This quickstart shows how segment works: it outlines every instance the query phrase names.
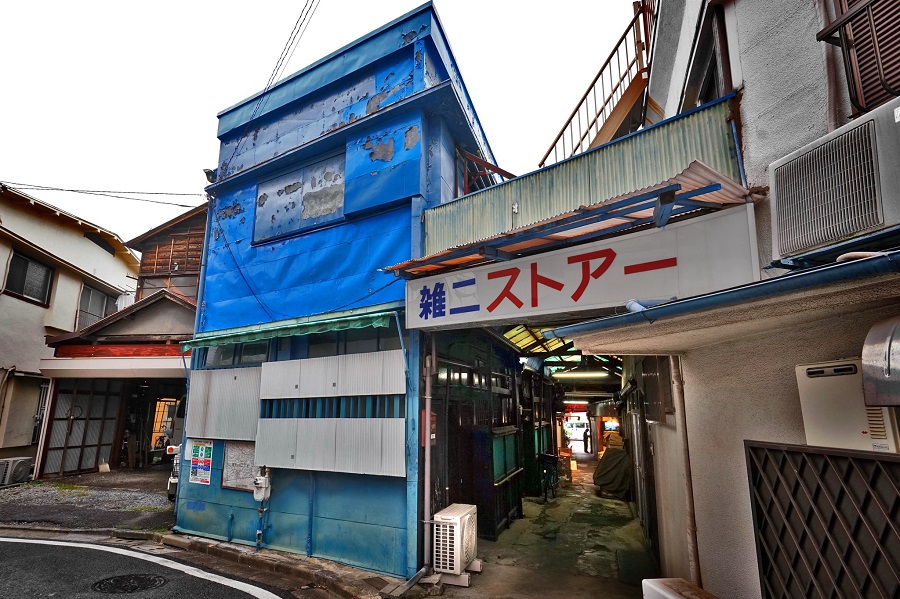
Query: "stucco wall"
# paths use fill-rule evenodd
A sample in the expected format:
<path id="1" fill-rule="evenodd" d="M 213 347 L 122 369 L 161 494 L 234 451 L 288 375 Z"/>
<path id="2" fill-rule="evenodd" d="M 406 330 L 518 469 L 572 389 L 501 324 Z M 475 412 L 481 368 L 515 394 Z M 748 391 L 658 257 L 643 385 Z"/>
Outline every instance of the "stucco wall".
<path id="1" fill-rule="evenodd" d="M 879 308 L 847 317 L 813 322 L 803 326 L 764 334 L 689 352 L 683 358 L 686 406 L 701 570 L 704 588 L 721 599 L 746 599 L 760 596 L 759 583 L 743 443 L 745 439 L 804 444 L 805 439 L 794 368 L 798 364 L 859 356 L 866 333 L 873 323 L 897 312 L 897 308 Z"/>

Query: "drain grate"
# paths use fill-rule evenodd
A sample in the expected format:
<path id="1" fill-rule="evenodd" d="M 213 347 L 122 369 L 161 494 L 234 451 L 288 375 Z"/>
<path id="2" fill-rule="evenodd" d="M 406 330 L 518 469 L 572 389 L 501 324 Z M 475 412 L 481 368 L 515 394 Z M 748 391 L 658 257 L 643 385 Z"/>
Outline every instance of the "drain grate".
<path id="1" fill-rule="evenodd" d="M 129 574 L 109 578 L 98 581 L 91 586 L 92 590 L 99 593 L 118 594 L 134 593 L 140 591 L 158 588 L 166 584 L 168 580 L 161 576 L 138 574 Z"/>

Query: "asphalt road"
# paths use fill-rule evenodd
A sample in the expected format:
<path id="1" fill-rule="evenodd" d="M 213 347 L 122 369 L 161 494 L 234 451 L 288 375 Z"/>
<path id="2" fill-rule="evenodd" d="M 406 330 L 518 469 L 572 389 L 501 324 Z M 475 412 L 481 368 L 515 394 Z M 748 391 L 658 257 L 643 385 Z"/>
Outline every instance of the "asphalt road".
<path id="1" fill-rule="evenodd" d="M 293 596 L 286 593 L 266 590 L 250 584 L 233 580 L 157 556 L 143 554 L 121 548 L 75 543 L 0 538 L 0 598 L 29 598 L 46 597 L 95 599 L 109 593 L 129 593 L 144 599 L 187 597 L 194 599 L 273 599 Z"/>

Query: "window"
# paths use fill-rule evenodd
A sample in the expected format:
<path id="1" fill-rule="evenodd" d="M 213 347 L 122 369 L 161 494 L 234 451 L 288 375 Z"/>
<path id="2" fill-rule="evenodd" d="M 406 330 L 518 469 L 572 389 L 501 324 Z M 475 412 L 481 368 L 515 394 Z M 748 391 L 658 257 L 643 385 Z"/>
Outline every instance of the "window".
<path id="1" fill-rule="evenodd" d="M 259 341 L 261 342 L 246 343 L 242 345 L 240 363 L 243 364 L 259 364 L 265 362 L 268 356 L 268 351 L 269 341 Z"/>
<path id="2" fill-rule="evenodd" d="M 232 365 L 234 360 L 235 346 L 233 345 L 222 345 L 207 348 L 205 363 L 206 367 L 228 366 Z"/>
<path id="3" fill-rule="evenodd" d="M 166 289 L 192 299 L 197 299 L 199 276 L 195 275 L 183 275 L 181 276 L 141 277 L 139 285 L 139 295 L 138 299 L 143 299 L 162 289 Z"/>
<path id="4" fill-rule="evenodd" d="M 32 300 L 43 305 L 49 305 L 50 288 L 53 270 L 51 268 L 15 252 L 14 251 L 10 264 L 5 287 L 5 291 L 13 295 Z"/>
<path id="5" fill-rule="evenodd" d="M 266 241 L 343 219 L 345 158 L 341 155 L 309 165 L 273 179 L 260 183 L 258 187 L 255 214 L 254 242 Z"/>
<path id="6" fill-rule="evenodd" d="M 834 44 L 841 48 L 850 100 L 859 112 L 866 112 L 900 95 L 900 26 L 900 4 L 894 0 L 835 0 L 837 19 L 817 35 L 818 40 Z"/>
<path id="7" fill-rule="evenodd" d="M 721 6 L 709 5 L 697 40 L 683 93 L 682 111 L 711 102 L 731 92 L 733 87 L 726 35 L 726 29 L 724 12 Z"/>
<path id="8" fill-rule="evenodd" d="M 82 291 L 77 323 L 77 329 L 81 330 L 95 323 L 104 317 L 116 311 L 116 299 L 84 284 Z"/>

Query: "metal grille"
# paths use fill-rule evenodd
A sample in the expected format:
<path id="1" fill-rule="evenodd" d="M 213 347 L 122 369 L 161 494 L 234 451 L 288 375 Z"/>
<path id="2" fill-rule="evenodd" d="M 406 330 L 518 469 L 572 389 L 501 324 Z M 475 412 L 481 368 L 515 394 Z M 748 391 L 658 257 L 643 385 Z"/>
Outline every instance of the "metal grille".
<path id="1" fill-rule="evenodd" d="M 818 146 L 775 170 L 775 184 L 779 246 L 782 255 L 789 255 L 841 240 L 882 223 L 877 175 L 874 121 L 867 121 L 859 126 Z"/>
<path id="2" fill-rule="evenodd" d="M 765 599 L 822 598 L 898 598 L 900 591 L 900 455 L 745 441 L 761 588 Z"/>
<path id="3" fill-rule="evenodd" d="M 453 571 L 456 564 L 456 553 L 455 555 L 457 527 L 457 523 L 444 523 L 434 522 L 434 569 L 437 571 Z"/>

